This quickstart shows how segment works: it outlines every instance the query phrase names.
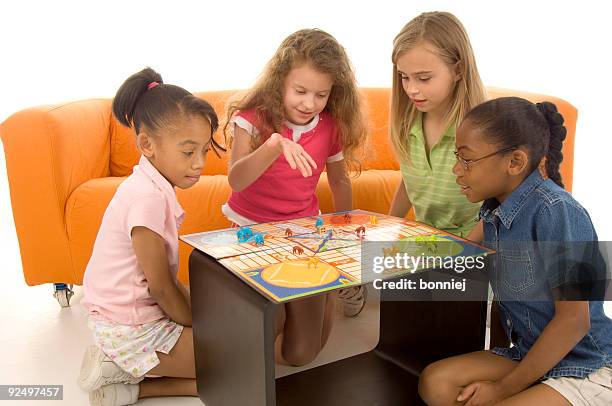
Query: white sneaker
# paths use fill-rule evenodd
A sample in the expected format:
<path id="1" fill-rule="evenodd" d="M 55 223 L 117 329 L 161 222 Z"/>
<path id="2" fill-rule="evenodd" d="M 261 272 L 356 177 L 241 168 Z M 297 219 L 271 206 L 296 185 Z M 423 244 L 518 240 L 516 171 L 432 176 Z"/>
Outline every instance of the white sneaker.
<path id="1" fill-rule="evenodd" d="M 342 289 L 339 290 L 338 297 L 341 299 L 343 307 L 343 314 L 347 317 L 354 317 L 358 315 L 364 308 L 367 297 L 367 289 L 362 285 L 359 286 Z"/>
<path id="2" fill-rule="evenodd" d="M 88 392 L 93 391 L 105 385 L 117 383 L 122 383 L 135 384 L 143 380 L 143 377 L 134 377 L 130 374 L 124 371 L 119 367 L 96 346 L 89 346 L 85 352 L 83 358 L 79 377 L 77 383 L 83 390 Z"/>
<path id="3" fill-rule="evenodd" d="M 95 406 L 117 406 L 132 405 L 138 401 L 139 389 L 139 384 L 129 384 L 117 383 L 103 386 L 89 393 L 89 397 L 90 405 Z"/>

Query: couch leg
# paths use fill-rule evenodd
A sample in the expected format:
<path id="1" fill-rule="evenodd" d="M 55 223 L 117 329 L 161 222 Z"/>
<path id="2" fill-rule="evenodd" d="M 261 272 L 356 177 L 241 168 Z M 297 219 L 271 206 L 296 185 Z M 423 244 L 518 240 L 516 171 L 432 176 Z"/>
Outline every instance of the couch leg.
<path id="1" fill-rule="evenodd" d="M 56 299 L 62 308 L 70 306 L 70 300 L 74 293 L 72 284 L 68 285 L 64 283 L 54 283 L 54 290 L 53 294 Z"/>

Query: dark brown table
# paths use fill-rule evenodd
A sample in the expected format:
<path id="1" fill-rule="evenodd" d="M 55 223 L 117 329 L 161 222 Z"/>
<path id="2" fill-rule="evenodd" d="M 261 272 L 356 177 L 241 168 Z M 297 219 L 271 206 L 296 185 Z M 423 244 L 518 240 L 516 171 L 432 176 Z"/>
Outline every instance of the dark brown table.
<path id="1" fill-rule="evenodd" d="M 303 405 L 347 405 L 390 406 L 423 404 L 418 395 L 417 389 L 419 374 L 426 365 L 436 360 L 450 356 L 484 349 L 487 305 L 487 281 L 484 275 L 467 271 L 461 276 L 471 280 L 472 294 L 478 296 L 478 301 L 431 301 L 425 292 L 406 300 L 406 292 L 381 291 L 379 343 L 371 351 L 298 373 L 275 379 L 274 344 L 274 317 L 279 305 L 239 278 L 210 256 L 194 249 L 189 262 L 197 385 L 200 398 L 207 406 L 268 405 L 298 406 Z M 422 278 L 425 272 L 393 278 Z"/>

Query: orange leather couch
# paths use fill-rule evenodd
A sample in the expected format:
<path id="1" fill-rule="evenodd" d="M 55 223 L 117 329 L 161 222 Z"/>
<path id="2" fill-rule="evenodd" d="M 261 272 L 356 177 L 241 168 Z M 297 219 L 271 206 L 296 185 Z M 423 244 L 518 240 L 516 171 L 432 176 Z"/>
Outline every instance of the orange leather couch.
<path id="1" fill-rule="evenodd" d="M 26 284 L 58 283 L 81 284 L 83 276 L 103 214 L 117 187 L 131 172 L 139 157 L 131 130 L 122 127 L 111 115 L 111 99 L 92 99 L 62 104 L 29 108 L 14 114 L 0 125 L 0 134 L 4 145 L 11 200 Z M 353 179 L 354 207 L 383 213 L 387 212 L 395 190 L 400 180 L 399 168 L 388 139 L 389 88 L 364 88 L 368 106 L 371 134 L 361 176 Z M 227 155 L 221 159 L 210 153 L 200 181 L 190 189 L 177 191 L 178 199 L 187 213 L 180 234 L 230 227 L 219 209 L 231 192 L 227 181 Z M 535 101 L 549 100 L 555 102 L 565 118 L 568 134 L 564 147 L 564 159 L 561 172 L 568 190 L 572 186 L 573 152 L 577 110 L 569 103 L 557 98 L 508 90 L 489 88 L 489 96 L 493 98 L 508 95 L 516 95 Z M 224 105 L 232 91 L 216 91 L 197 94 L 212 104 L 220 117 L 224 117 Z M 324 173 L 317 188 L 322 212 L 332 211 L 332 199 Z M 187 262 L 191 248 L 181 242 L 179 278 L 184 282 L 188 281 Z"/>

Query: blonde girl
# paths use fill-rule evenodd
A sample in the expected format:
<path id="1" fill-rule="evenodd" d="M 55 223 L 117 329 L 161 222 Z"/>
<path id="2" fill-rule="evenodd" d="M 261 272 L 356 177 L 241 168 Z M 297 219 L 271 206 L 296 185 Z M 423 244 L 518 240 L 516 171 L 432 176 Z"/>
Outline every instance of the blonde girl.
<path id="1" fill-rule="evenodd" d="M 467 33 L 460 21 L 452 14 L 445 12 L 427 12 L 416 17 L 403 27 L 394 40 L 392 57 L 393 69 L 390 124 L 392 142 L 400 161 L 402 180 L 395 193 L 389 213 L 403 218 L 413 206 L 416 219 L 453 234 L 466 237 L 476 227 L 479 204 L 470 202 L 462 196 L 452 171 L 455 160 L 454 154 L 455 130 L 458 123 L 471 108 L 485 101 L 486 94 L 477 69 L 474 55 Z M 477 227 L 471 238 L 481 239 L 481 228 Z"/>

